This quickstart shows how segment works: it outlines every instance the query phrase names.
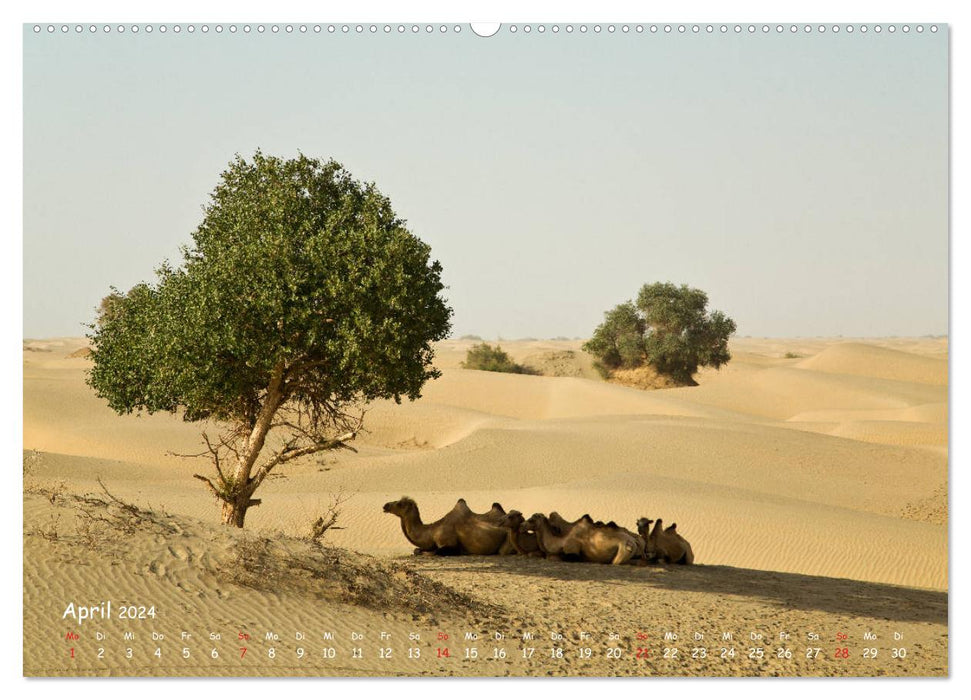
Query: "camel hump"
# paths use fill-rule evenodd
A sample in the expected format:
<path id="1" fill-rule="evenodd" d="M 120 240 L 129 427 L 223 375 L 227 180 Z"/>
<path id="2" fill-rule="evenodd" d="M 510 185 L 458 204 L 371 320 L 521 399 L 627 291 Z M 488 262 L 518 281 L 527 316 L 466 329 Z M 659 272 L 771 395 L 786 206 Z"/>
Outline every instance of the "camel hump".
<path id="1" fill-rule="evenodd" d="M 668 527 L 666 529 L 667 532 L 671 532 L 675 531 L 677 527 L 677 523 L 673 523 Z"/>
<path id="2" fill-rule="evenodd" d="M 505 511 L 503 507 L 500 503 L 496 502 L 492 503 L 492 508 L 502 512 L 506 512 Z"/>

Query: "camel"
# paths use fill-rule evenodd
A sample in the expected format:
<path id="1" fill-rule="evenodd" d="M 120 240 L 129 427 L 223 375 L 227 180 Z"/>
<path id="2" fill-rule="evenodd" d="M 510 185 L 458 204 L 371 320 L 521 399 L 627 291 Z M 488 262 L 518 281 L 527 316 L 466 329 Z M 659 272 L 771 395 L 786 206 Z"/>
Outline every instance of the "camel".
<path id="1" fill-rule="evenodd" d="M 537 513 L 524 523 L 528 529 L 536 533 L 539 546 L 549 556 L 578 555 L 582 560 L 601 563 L 624 564 L 630 560 L 637 548 L 637 543 L 633 537 L 620 529 L 596 525 L 588 515 L 583 516 L 566 534 L 556 534 L 547 517 Z"/>
<path id="2" fill-rule="evenodd" d="M 663 562 L 679 564 L 692 564 L 695 558 L 689 542 L 677 532 L 675 523 L 665 529 L 661 519 L 655 521 L 645 518 L 640 518 L 637 523 L 638 531 L 646 541 L 645 559 L 657 559 Z M 654 521 L 654 528 L 650 531 L 650 525 Z"/>
<path id="3" fill-rule="evenodd" d="M 576 520 L 571 522 L 562 517 L 558 512 L 555 511 L 550 513 L 547 519 L 549 523 L 553 528 L 556 534 L 564 535 L 580 522 L 586 520 L 593 522 L 587 513 Z"/>
<path id="4" fill-rule="evenodd" d="M 428 524 L 422 523 L 417 503 L 409 497 L 403 497 L 397 501 L 386 503 L 382 510 L 400 517 L 404 536 L 416 547 L 415 554 L 465 554 L 486 555 L 516 551 L 508 544 L 508 531 L 487 520 L 495 515 L 495 503 L 492 512 L 485 514 L 476 514 L 471 511 L 463 499 L 459 500 L 450 512 L 435 522 Z"/>
<path id="5" fill-rule="evenodd" d="M 485 513 L 481 514 L 474 513 L 468 506 L 464 498 L 459 498 L 453 511 L 459 511 L 469 516 L 494 524 L 498 524 L 505 518 L 507 514 L 501 504 L 497 502 L 493 503 L 490 510 Z"/>
<path id="6" fill-rule="evenodd" d="M 556 512 L 552 512 L 548 517 L 549 522 L 557 534 L 564 534 L 572 529 L 574 526 L 583 521 L 591 522 L 595 527 L 612 529 L 621 531 L 633 539 L 635 544 L 635 551 L 631 558 L 641 564 L 646 564 L 645 554 L 646 544 L 646 539 L 637 533 L 631 531 L 619 525 L 614 521 L 610 521 L 606 523 L 602 521 L 593 522 L 589 515 L 585 515 L 573 522 L 567 521 Z"/>
<path id="7" fill-rule="evenodd" d="M 564 554 L 564 546 L 566 538 L 559 529 L 554 527 L 546 516 L 536 513 L 523 523 L 523 529 L 527 532 L 535 535 L 539 549 L 547 558 L 560 559 Z"/>
<path id="8" fill-rule="evenodd" d="M 543 553 L 539 546 L 536 533 L 528 531 L 525 526 L 525 519 L 521 512 L 514 510 L 508 513 L 499 524 L 508 531 L 508 543 L 518 555 L 542 557 Z"/>
<path id="9" fill-rule="evenodd" d="M 611 521 L 603 525 L 598 525 L 600 527 L 617 531 L 631 538 L 634 543 L 634 551 L 631 557 L 630 561 L 639 565 L 646 565 L 648 560 L 646 554 L 647 542 L 645 537 L 624 527 L 619 525 L 615 521 Z"/>
<path id="10" fill-rule="evenodd" d="M 581 557 L 585 560 L 600 563 L 610 563 L 616 565 L 628 563 L 638 552 L 643 552 L 643 548 L 640 544 L 638 538 L 625 529 L 615 525 L 592 523 L 588 517 L 586 521 L 582 520 L 569 532 L 568 539 L 578 540 Z"/>

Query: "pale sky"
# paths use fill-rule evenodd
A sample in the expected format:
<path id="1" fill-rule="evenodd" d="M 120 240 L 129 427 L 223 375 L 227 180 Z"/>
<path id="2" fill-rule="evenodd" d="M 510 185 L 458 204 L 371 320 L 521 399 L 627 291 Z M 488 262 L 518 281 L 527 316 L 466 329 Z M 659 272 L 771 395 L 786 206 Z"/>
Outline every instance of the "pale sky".
<path id="1" fill-rule="evenodd" d="M 162 259 L 177 261 L 221 172 L 236 153 L 306 154 L 341 161 L 356 178 L 375 182 L 443 266 L 455 334 L 516 337 L 589 336 L 605 310 L 634 296 L 645 282 L 672 281 L 705 289 L 714 307 L 736 319 L 739 335 L 856 336 L 944 334 L 948 329 L 948 32 L 748 34 L 507 33 L 484 40 L 469 33 L 393 34 L 201 34 L 35 33 L 24 28 L 24 336 L 80 335 L 110 285 L 124 289 L 148 279 Z"/>

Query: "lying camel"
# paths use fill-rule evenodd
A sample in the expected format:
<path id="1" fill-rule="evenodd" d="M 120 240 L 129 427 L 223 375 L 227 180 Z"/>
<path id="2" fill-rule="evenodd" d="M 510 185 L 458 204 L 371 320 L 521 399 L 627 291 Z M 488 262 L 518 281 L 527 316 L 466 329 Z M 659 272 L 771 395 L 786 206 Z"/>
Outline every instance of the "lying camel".
<path id="1" fill-rule="evenodd" d="M 468 506 L 464 498 L 459 498 L 453 511 L 457 511 L 469 516 L 494 524 L 498 524 L 508 515 L 500 503 L 494 502 L 490 510 L 483 514 L 474 513 Z"/>
<path id="2" fill-rule="evenodd" d="M 634 543 L 634 551 L 630 560 L 639 565 L 646 565 L 648 561 L 646 554 L 647 545 L 645 537 L 626 528 L 619 525 L 615 521 L 611 521 L 603 525 L 598 525 L 601 527 L 618 531 L 624 534 L 632 539 Z"/>
<path id="3" fill-rule="evenodd" d="M 528 531 L 524 525 L 525 519 L 521 512 L 514 510 L 508 513 L 499 524 L 508 531 L 507 539 L 508 543 L 518 555 L 542 557 L 543 553 L 539 546 L 536 533 Z"/>
<path id="4" fill-rule="evenodd" d="M 403 497 L 397 501 L 386 503 L 383 508 L 384 512 L 391 513 L 400 517 L 403 534 L 416 548 L 415 553 L 458 554 L 488 555 L 515 551 L 509 543 L 507 530 L 486 520 L 496 515 L 492 512 L 482 515 L 473 513 L 462 498 L 450 512 L 434 523 L 423 524 L 417 504 L 412 498 Z"/>
<path id="5" fill-rule="evenodd" d="M 689 542 L 676 531 L 677 525 L 673 524 L 666 529 L 663 528 L 663 522 L 660 518 L 655 522 L 653 530 L 648 534 L 652 520 L 645 518 L 640 518 L 637 523 L 638 531 L 646 540 L 645 558 L 650 559 L 657 559 L 663 562 L 679 564 L 692 564 L 695 559 Z"/>
<path id="6" fill-rule="evenodd" d="M 586 520 L 593 521 L 587 513 L 580 518 L 571 522 L 562 517 L 558 512 L 555 511 L 550 513 L 547 519 L 549 523 L 553 528 L 556 534 L 564 535 L 580 522 Z"/>
<path id="7" fill-rule="evenodd" d="M 491 528 L 482 526 L 487 524 L 493 528 L 499 528 L 500 524 L 505 518 L 507 514 L 500 503 L 494 502 L 488 512 L 480 514 L 472 511 L 464 498 L 459 498 L 451 513 L 456 520 L 461 549 L 461 553 L 470 554 L 515 554 L 516 550 L 508 540 L 508 533 L 497 551 L 489 551 L 491 547 L 490 543 L 503 538 Z"/>
<path id="8" fill-rule="evenodd" d="M 632 559 L 637 560 L 639 564 L 646 564 L 645 557 L 646 539 L 637 533 L 631 531 L 619 525 L 613 521 L 606 523 L 599 521 L 593 522 L 589 515 L 585 515 L 575 521 L 571 522 L 566 520 L 556 512 L 552 512 L 548 517 L 549 522 L 553 529 L 560 534 L 564 534 L 569 531 L 576 525 L 584 521 L 592 522 L 595 527 L 619 530 L 633 539 L 635 544 L 635 549 Z"/>
<path id="9" fill-rule="evenodd" d="M 602 563 L 621 564 L 628 562 L 636 551 L 637 545 L 633 537 L 620 529 L 596 525 L 588 515 L 584 516 L 572 526 L 566 534 L 556 534 L 547 516 L 537 513 L 524 523 L 528 529 L 536 533 L 539 546 L 547 556 L 575 555 L 586 561 Z"/>
<path id="10" fill-rule="evenodd" d="M 639 538 L 615 524 L 597 524 L 587 516 L 570 530 L 567 538 L 578 542 L 581 558 L 586 561 L 615 564 L 615 565 L 628 563 L 639 551 L 643 553 L 643 547 L 638 543 Z"/>

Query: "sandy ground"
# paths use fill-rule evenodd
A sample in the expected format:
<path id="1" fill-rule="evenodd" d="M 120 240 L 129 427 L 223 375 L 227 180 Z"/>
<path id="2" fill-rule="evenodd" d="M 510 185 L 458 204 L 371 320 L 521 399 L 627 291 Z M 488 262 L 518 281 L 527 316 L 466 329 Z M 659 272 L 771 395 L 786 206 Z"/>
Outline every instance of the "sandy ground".
<path id="1" fill-rule="evenodd" d="M 84 384 L 85 357 L 70 357 L 83 343 L 72 338 L 24 342 L 24 446 L 30 467 L 25 498 L 25 674 L 162 675 L 416 675 L 941 675 L 947 673 L 947 547 L 948 347 L 946 339 L 735 339 L 734 360 L 720 371 L 702 371 L 698 387 L 643 391 L 599 381 L 578 341 L 502 341 L 512 358 L 556 376 L 504 375 L 459 369 L 471 339 L 441 342 L 436 362 L 445 372 L 415 404 L 371 406 L 357 453 L 329 454 L 294 464 L 260 490 L 264 505 L 250 511 L 245 534 L 218 527 L 216 506 L 192 475 L 208 465 L 167 454 L 198 452 L 200 428 L 169 416 L 114 416 Z M 638 516 L 663 517 L 691 541 L 698 566 L 612 567 L 499 557 L 414 558 L 395 517 L 381 512 L 383 502 L 413 496 L 427 521 L 439 517 L 461 496 L 481 512 L 495 500 L 526 513 L 555 510 L 572 519 L 585 512 L 632 527 Z M 322 594 L 312 586 L 288 588 L 288 576 L 259 585 L 237 579 L 239 539 L 269 532 L 282 543 L 303 535 L 339 491 L 349 498 L 326 544 L 376 557 L 387 591 L 365 605 L 345 593 Z M 178 531 L 91 529 L 91 517 L 81 517 L 71 494 L 96 493 L 98 477 L 123 500 L 166 515 Z M 93 623 L 61 619 L 67 603 L 157 605 L 155 620 L 101 622 L 102 641 Z M 429 585 L 431 612 L 418 613 L 406 604 L 397 579 Z M 250 657 L 237 658 L 240 632 L 251 635 Z"/>

